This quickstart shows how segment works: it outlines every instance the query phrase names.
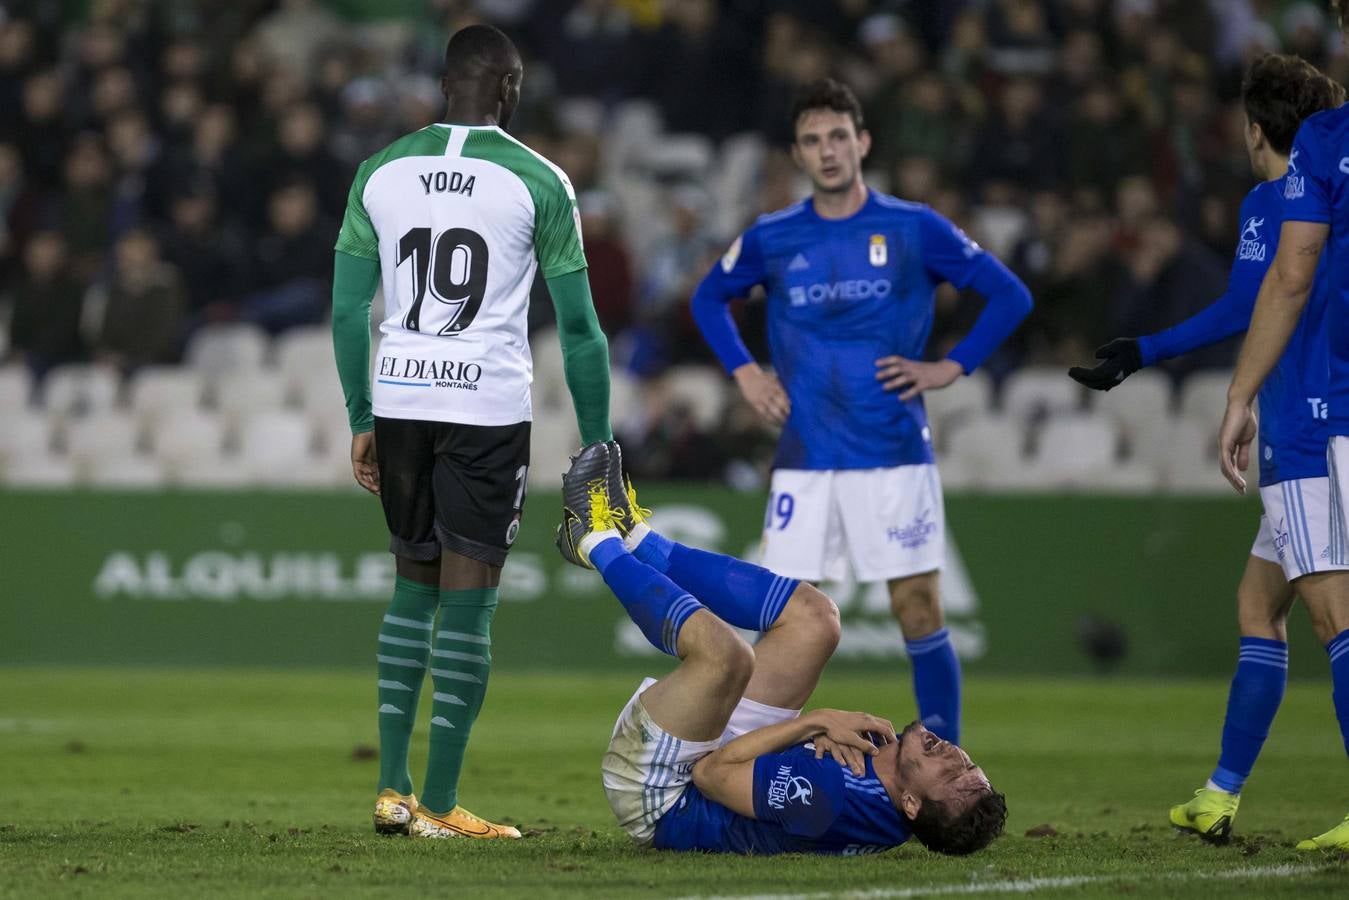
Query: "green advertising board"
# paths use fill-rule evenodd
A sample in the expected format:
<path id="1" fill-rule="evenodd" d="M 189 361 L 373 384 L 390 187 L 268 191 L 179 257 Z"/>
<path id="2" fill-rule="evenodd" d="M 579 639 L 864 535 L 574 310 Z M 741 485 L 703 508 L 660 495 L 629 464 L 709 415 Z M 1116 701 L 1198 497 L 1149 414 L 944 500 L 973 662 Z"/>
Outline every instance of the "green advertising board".
<path id="1" fill-rule="evenodd" d="M 0 492 L 0 663 L 370 665 L 378 621 L 391 590 L 392 563 L 378 503 L 363 493 L 198 492 L 131 493 Z M 1234 499 L 1067 496 L 948 497 L 950 549 L 943 587 L 954 640 L 968 668 L 984 672 L 1053 674 L 1225 675 L 1236 657 L 1234 590 L 1258 522 L 1258 504 Z M 566 566 L 551 544 L 560 501 L 555 494 L 531 494 L 522 529 L 505 571 L 493 653 L 499 667 L 589 668 L 662 666 L 595 574 Z M 657 509 L 656 526 L 681 541 L 751 558 L 757 550 L 764 497 L 711 487 L 666 486 L 643 489 L 643 502 Z M 903 648 L 882 585 L 826 585 L 843 610 L 844 634 L 835 665 L 903 666 Z M 1294 610 L 1292 673 L 1323 677 L 1328 664 L 1301 612 Z"/>

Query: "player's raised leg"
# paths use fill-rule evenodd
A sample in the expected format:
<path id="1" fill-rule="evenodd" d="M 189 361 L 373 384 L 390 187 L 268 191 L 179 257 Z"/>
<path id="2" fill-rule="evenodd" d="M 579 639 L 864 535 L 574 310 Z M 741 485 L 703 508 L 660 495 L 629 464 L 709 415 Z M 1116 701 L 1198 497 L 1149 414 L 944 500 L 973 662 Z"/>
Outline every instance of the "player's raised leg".
<path id="1" fill-rule="evenodd" d="M 1242 790 L 1262 748 L 1283 697 L 1287 675 L 1286 622 L 1295 594 L 1279 564 L 1268 557 L 1275 555 L 1272 531 L 1266 517 L 1238 588 L 1238 615 L 1241 637 L 1238 663 L 1230 688 L 1218 762 L 1206 785 L 1188 802 L 1171 807 L 1169 817 L 1174 828 L 1195 833 L 1208 842 L 1219 844 L 1229 841 Z"/>

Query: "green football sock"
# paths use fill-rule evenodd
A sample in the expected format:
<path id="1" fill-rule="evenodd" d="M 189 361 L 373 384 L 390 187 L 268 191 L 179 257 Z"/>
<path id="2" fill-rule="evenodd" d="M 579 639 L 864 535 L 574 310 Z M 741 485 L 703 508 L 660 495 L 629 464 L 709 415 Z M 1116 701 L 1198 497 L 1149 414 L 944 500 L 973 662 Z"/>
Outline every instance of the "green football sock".
<path id="1" fill-rule="evenodd" d="M 490 631 L 499 593 L 496 588 L 441 591 L 439 618 L 434 635 L 431 663 L 433 696 L 428 767 L 421 803 L 432 813 L 448 813 L 457 803 L 457 787 L 470 732 L 485 696 L 490 668 Z"/>
<path id="2" fill-rule="evenodd" d="M 379 790 L 392 789 L 406 795 L 412 793 L 412 783 L 408 766 L 409 744 L 415 721 L 420 692 L 431 650 L 431 643 L 439 592 L 437 586 L 418 583 L 400 576 L 396 578 L 394 595 L 380 626 L 377 655 L 380 748 Z"/>

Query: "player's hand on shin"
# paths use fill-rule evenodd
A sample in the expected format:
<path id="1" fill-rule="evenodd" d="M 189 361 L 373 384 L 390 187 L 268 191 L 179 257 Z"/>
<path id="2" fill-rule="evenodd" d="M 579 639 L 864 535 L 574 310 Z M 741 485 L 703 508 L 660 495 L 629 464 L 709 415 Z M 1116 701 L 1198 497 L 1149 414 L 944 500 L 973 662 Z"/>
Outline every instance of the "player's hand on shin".
<path id="1" fill-rule="evenodd" d="M 1247 485 L 1243 473 L 1249 465 L 1251 445 L 1258 431 L 1258 424 L 1253 402 L 1238 399 L 1229 399 L 1219 433 L 1219 457 L 1220 467 L 1224 476 L 1239 494 L 1245 494 Z"/>
<path id="2" fill-rule="evenodd" d="M 378 496 L 380 492 L 380 479 L 377 461 L 374 431 L 353 434 L 351 446 L 351 460 L 354 478 L 360 486 Z"/>
<path id="3" fill-rule="evenodd" d="M 816 760 L 821 759 L 827 754 L 841 765 L 849 769 L 854 775 L 861 777 L 865 775 L 866 770 L 864 753 L 855 747 L 840 745 L 822 734 L 813 740 Z"/>
<path id="4" fill-rule="evenodd" d="M 1108 391 L 1122 382 L 1130 375 L 1142 368 L 1141 350 L 1138 341 L 1132 338 L 1118 338 L 1096 350 L 1095 357 L 1102 361 L 1092 368 L 1080 367 L 1071 367 L 1067 374 L 1076 381 L 1093 390 Z"/>
<path id="5" fill-rule="evenodd" d="M 732 374 L 742 394 L 755 410 L 770 424 L 780 426 L 784 424 L 791 411 L 790 400 L 775 373 L 765 371 L 756 363 L 748 363 L 735 369 Z"/>
<path id="6" fill-rule="evenodd" d="M 934 362 L 924 362 L 893 355 L 880 358 L 874 362 L 877 368 L 875 377 L 886 391 L 900 391 L 899 399 L 903 401 L 909 400 L 928 390 L 944 388 L 952 383 L 963 374 L 962 365 L 948 358 Z"/>

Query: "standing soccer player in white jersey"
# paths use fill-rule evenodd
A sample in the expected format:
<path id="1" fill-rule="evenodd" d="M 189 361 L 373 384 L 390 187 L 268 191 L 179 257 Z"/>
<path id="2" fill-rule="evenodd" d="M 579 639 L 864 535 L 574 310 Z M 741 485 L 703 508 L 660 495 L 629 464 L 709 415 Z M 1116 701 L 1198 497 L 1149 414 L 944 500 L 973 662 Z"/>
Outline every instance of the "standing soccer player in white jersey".
<path id="1" fill-rule="evenodd" d="M 1349 564 L 1349 374 L 1349 164 L 1349 105 L 1309 116 L 1297 131 L 1282 184 L 1283 214 L 1278 250 L 1259 290 L 1251 323 L 1229 388 L 1227 405 L 1218 439 L 1221 471 L 1239 492 L 1245 493 L 1244 472 L 1258 427 L 1253 402 L 1296 331 L 1327 242 L 1330 286 L 1326 313 L 1329 366 L 1329 397 L 1319 399 L 1325 406 L 1329 438 L 1326 455 L 1331 493 L 1322 525 L 1329 537 L 1328 560 L 1338 566 Z M 1326 647 L 1331 666 L 1334 706 L 1345 748 L 1349 753 L 1349 570 L 1311 574 L 1298 581 L 1298 593 L 1306 603 L 1315 631 Z M 1338 825 L 1297 845 L 1302 850 L 1334 849 L 1349 850 L 1349 815 Z"/>
<path id="2" fill-rule="evenodd" d="M 1330 487 L 1327 475 L 1325 401 L 1328 386 L 1327 349 L 1324 333 L 1330 278 L 1324 259 L 1318 269 L 1312 297 L 1275 372 L 1260 391 L 1260 492 L 1264 512 L 1237 591 L 1237 618 L 1241 636 L 1238 663 L 1229 691 L 1218 762 L 1208 781 L 1188 802 L 1171 807 L 1171 825 L 1217 844 L 1229 841 L 1242 790 L 1266 739 L 1284 694 L 1287 674 L 1287 621 L 1293 601 L 1309 577 L 1345 567 L 1328 558 Z M 1104 361 L 1092 369 L 1073 368 L 1068 374 L 1092 389 L 1110 391 L 1139 368 L 1239 334 L 1249 324 L 1257 292 L 1279 246 L 1285 176 L 1296 129 L 1311 114 L 1341 105 L 1345 89 L 1297 56 L 1267 54 L 1252 62 L 1243 80 L 1242 95 L 1247 118 L 1245 140 L 1253 172 L 1262 180 L 1248 194 L 1240 210 L 1240 237 L 1226 292 L 1203 311 L 1164 331 L 1138 339 L 1118 338 L 1096 352 Z"/>
<path id="3" fill-rule="evenodd" d="M 376 831 L 427 837 L 519 838 L 518 830 L 484 821 L 458 806 L 458 782 L 470 731 L 483 701 L 490 667 L 490 633 L 502 565 L 518 530 L 525 494 L 529 454 L 531 358 L 526 335 L 527 298 L 537 270 L 541 269 L 556 307 L 567 378 L 585 444 L 610 441 L 608 350 L 592 305 L 573 189 L 562 171 L 504 131 L 519 99 L 523 69 L 518 52 L 506 35 L 486 25 L 457 31 L 447 45 L 442 88 L 447 100 L 446 120 L 401 138 L 361 164 L 354 181 L 335 253 L 333 330 L 336 356 L 353 434 L 351 455 L 355 479 L 381 499 L 398 568 L 394 596 L 380 627 L 377 648 L 381 780 L 374 815 Z M 422 684 L 429 667 L 433 686 L 429 763 L 419 805 L 408 770 L 408 747 Z M 371 297 L 382 280 L 386 309 L 371 389 L 369 312 Z"/>
<path id="4" fill-rule="evenodd" d="M 1027 315 L 1032 303 L 1025 286 L 999 262 L 933 210 L 867 189 L 860 172 L 871 143 L 856 96 L 844 85 L 827 78 L 809 87 L 795 102 L 793 158 L 813 183 L 812 196 L 782 211 L 763 216 L 736 240 L 699 286 L 692 300 L 693 314 L 709 344 L 749 401 L 767 421 L 782 426 L 765 525 L 765 567 L 784 575 L 813 581 L 841 577 L 849 560 L 859 581 L 885 580 L 911 660 L 919 713 L 926 727 L 951 743 L 959 743 L 961 675 L 939 603 L 938 579 L 944 556 L 944 505 L 922 398 L 923 392 L 944 387 L 981 364 Z M 942 361 L 922 362 L 934 314 L 933 291 L 943 281 L 979 292 L 988 302 L 970 334 Z M 727 307 L 758 284 L 767 292 L 770 349 L 776 374 L 768 374 L 749 356 Z"/>

